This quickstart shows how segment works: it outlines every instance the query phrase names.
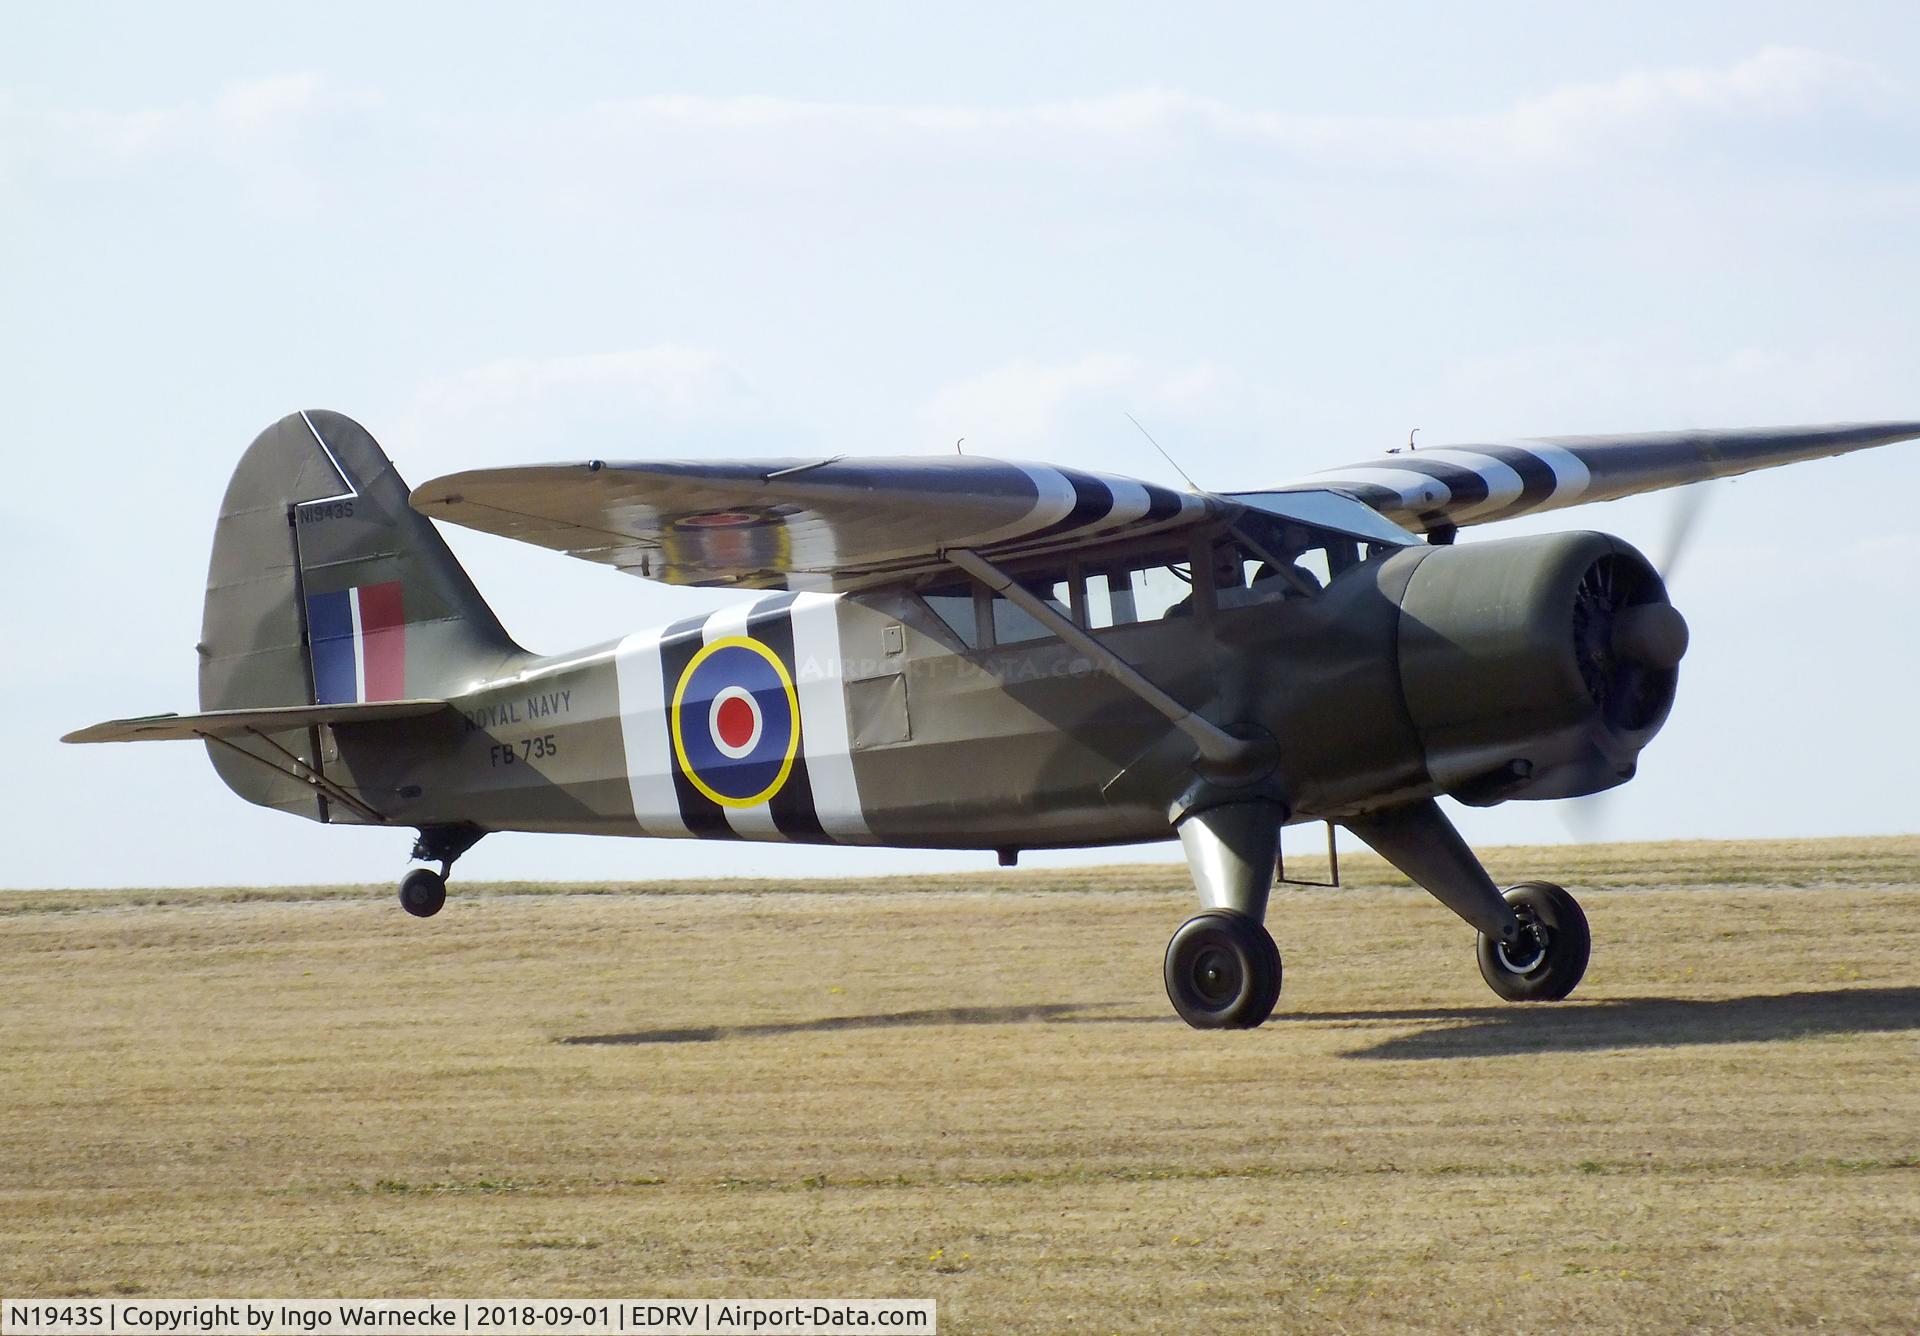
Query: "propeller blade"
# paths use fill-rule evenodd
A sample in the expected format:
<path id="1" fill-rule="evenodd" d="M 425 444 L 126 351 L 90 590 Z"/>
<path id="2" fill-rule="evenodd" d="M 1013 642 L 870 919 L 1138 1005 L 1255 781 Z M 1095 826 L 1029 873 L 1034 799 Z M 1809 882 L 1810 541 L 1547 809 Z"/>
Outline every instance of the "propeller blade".
<path id="1" fill-rule="evenodd" d="M 1677 489 L 1673 494 L 1665 539 L 1660 556 L 1655 564 L 1664 581 L 1671 583 L 1682 558 L 1699 530 L 1699 523 L 1707 507 L 1712 489 L 1709 484 L 1701 483 Z"/>
<path id="2" fill-rule="evenodd" d="M 1601 793 L 1566 800 L 1558 804 L 1562 821 L 1569 835 L 1577 842 L 1583 844 L 1602 843 L 1611 820 L 1613 808 L 1609 800 L 1617 790 L 1609 790 Z"/>

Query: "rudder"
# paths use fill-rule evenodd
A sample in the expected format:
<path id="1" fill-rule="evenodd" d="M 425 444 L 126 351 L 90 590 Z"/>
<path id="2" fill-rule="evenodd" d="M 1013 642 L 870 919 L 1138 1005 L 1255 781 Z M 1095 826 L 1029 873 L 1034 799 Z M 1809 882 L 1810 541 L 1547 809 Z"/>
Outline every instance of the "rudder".
<path id="1" fill-rule="evenodd" d="M 210 564 L 199 653 L 199 694 L 202 711 L 445 696 L 498 672 L 524 653 L 507 635 L 431 522 L 408 505 L 408 488 L 372 436 L 352 419 L 329 411 L 291 413 L 258 436 L 237 465 L 220 508 Z M 251 801 L 308 813 L 314 802 L 309 786 L 210 747 L 216 767 L 229 786 Z M 309 762 L 318 740 L 303 732 L 274 739 Z"/>

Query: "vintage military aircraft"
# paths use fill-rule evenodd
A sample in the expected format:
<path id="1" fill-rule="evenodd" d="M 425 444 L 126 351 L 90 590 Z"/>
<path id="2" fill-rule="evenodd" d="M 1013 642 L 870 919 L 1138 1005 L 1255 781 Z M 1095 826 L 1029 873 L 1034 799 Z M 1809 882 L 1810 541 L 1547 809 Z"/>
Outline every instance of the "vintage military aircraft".
<path id="1" fill-rule="evenodd" d="M 1273 1011 L 1282 960 L 1263 923 L 1284 824 L 1317 820 L 1346 827 L 1477 930 L 1480 971 L 1497 995 L 1517 1001 L 1565 998 L 1586 969 L 1590 930 L 1574 898 L 1546 881 L 1499 890 L 1434 800 L 1443 794 L 1473 805 L 1593 794 L 1624 782 L 1669 713 L 1689 632 L 1652 564 L 1623 540 L 1586 531 L 1453 545 L 1465 526 L 1920 437 L 1920 422 L 1530 440 L 1401 452 L 1265 490 L 1211 495 L 1084 471 L 960 456 L 571 463 L 460 472 L 409 491 L 370 434 L 342 415 L 315 410 L 286 417 L 258 436 L 235 471 L 217 520 L 199 652 L 200 713 L 109 721 L 66 740 L 202 739 L 226 784 L 249 801 L 317 820 L 417 828 L 414 859 L 399 898 L 418 917 L 440 910 L 452 862 L 487 832 L 516 830 L 1000 851 L 1181 839 L 1204 910 L 1173 933 L 1163 969 L 1173 1007 L 1196 1028 L 1253 1027 Z M 535 656 L 506 635 L 430 520 L 526 541 L 667 583 L 772 591 L 764 598 L 568 655 Z"/>

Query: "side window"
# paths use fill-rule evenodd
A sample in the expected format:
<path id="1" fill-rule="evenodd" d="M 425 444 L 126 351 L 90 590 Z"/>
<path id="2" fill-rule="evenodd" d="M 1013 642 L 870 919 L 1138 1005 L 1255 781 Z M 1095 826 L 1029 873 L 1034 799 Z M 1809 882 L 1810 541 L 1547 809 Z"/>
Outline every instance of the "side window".
<path id="1" fill-rule="evenodd" d="M 1187 616 L 1194 612 L 1194 585 L 1185 547 L 1179 550 L 1093 562 L 1011 572 L 1019 585 L 1063 618 L 1079 626 L 1099 629 Z M 1051 638 L 1053 633 L 1036 617 L 1003 595 L 988 596 L 985 587 L 968 580 L 926 587 L 916 592 L 930 610 L 968 649 L 1018 645 Z M 1229 578 L 1238 580 L 1237 566 Z"/>
<path id="2" fill-rule="evenodd" d="M 1184 562 L 1146 564 L 1089 572 L 1087 592 L 1088 625 L 1095 629 L 1139 623 L 1191 614 L 1194 595 L 1189 568 Z"/>
<path id="3" fill-rule="evenodd" d="M 996 595 L 991 603 L 995 644 L 1006 645 L 1044 638 L 1052 634 L 1033 616 L 1004 597 Z M 1054 579 L 1043 575 L 1019 580 L 1021 586 L 1036 595 L 1062 616 L 1072 619 L 1071 583 L 1064 578 Z"/>
<path id="4" fill-rule="evenodd" d="M 979 647 L 982 643 L 974 586 L 969 581 L 954 585 L 920 590 L 920 597 L 934 614 L 969 648 Z"/>

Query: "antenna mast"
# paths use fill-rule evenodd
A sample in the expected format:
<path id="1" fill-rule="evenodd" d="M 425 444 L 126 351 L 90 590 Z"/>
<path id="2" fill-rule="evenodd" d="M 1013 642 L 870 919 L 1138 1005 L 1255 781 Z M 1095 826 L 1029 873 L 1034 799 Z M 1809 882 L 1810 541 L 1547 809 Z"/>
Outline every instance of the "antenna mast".
<path id="1" fill-rule="evenodd" d="M 1174 470 L 1187 482 L 1189 490 L 1199 494 L 1202 490 L 1186 472 L 1131 413 L 1124 414 Z"/>

